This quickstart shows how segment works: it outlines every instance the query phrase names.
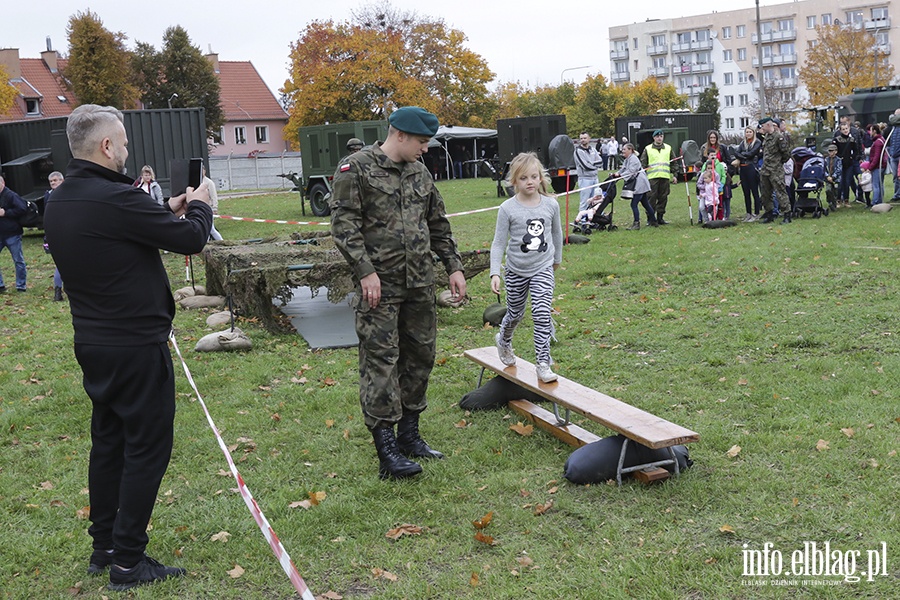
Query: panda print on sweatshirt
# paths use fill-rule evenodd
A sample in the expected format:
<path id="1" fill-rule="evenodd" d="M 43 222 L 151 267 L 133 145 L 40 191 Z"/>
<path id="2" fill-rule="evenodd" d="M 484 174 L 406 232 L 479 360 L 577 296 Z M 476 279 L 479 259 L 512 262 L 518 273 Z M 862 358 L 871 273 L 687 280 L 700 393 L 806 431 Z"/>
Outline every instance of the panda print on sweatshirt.
<path id="1" fill-rule="evenodd" d="M 545 227 L 543 218 L 529 219 L 526 226 L 526 232 L 522 239 L 521 250 L 523 253 L 534 252 L 547 252 L 548 245 L 545 239 Z"/>

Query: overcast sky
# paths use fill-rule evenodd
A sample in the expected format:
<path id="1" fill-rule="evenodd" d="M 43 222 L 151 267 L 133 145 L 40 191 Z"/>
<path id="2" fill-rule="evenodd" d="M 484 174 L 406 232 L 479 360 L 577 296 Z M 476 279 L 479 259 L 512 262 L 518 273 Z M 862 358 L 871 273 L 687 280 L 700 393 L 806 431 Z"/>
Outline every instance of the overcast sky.
<path id="1" fill-rule="evenodd" d="M 367 4 L 364 0 L 281 0 L 243 1 L 227 0 L 194 2 L 167 0 L 139 3 L 125 3 L 120 0 L 94 0 L 90 3 L 61 0 L 41 0 L 35 4 L 27 1 L 5 2 L 0 15 L 0 48 L 18 48 L 22 58 L 37 58 L 45 48 L 48 35 L 55 50 L 67 54 L 66 25 L 71 14 L 88 9 L 98 14 L 107 29 L 127 34 L 129 48 L 138 40 L 160 48 L 165 28 L 178 24 L 186 29 L 194 45 L 206 53 L 211 47 L 221 60 L 251 61 L 276 96 L 287 77 L 289 47 L 311 21 L 332 19 L 337 22 L 349 20 L 351 11 Z M 478 0 L 450 0 L 443 2 L 392 0 L 393 7 L 414 10 L 421 16 L 443 18 L 448 25 L 467 34 L 467 46 L 485 59 L 499 81 L 519 81 L 532 87 L 539 84 L 559 84 L 562 77 L 579 84 L 587 74 L 609 74 L 608 28 L 654 18 L 672 18 L 705 14 L 713 8 L 718 12 L 755 7 L 755 0 L 734 0 L 665 2 L 660 0 L 632 0 L 621 5 L 608 0 L 530 1 L 521 3 Z M 778 0 L 761 0 L 760 5 L 778 4 Z"/>

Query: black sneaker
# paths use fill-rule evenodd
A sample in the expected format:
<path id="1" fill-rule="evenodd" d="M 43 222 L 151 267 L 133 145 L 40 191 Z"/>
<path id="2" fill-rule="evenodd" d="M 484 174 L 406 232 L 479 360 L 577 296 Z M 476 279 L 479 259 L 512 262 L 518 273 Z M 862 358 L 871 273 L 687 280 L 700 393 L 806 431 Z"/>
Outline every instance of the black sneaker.
<path id="1" fill-rule="evenodd" d="M 99 550 L 95 549 L 90 557 L 89 566 L 87 571 L 89 575 L 98 575 L 102 573 L 112 564 L 113 558 L 113 550 Z"/>
<path id="2" fill-rule="evenodd" d="M 6 287 L 4 286 L 0 286 L 0 294 L 5 293 L 6 291 Z"/>
<path id="3" fill-rule="evenodd" d="M 186 574 L 186 569 L 166 566 L 145 554 L 139 563 L 127 570 L 115 564 L 110 566 L 110 582 L 107 589 L 114 591 L 124 591 L 139 586 L 153 583 L 174 577 L 180 577 Z"/>

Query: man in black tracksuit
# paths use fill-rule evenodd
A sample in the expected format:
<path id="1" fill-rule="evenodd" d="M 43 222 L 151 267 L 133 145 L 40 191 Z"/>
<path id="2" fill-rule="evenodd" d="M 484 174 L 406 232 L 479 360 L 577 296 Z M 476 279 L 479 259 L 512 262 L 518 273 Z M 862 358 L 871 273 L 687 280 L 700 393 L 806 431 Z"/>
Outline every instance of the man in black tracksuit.
<path id="1" fill-rule="evenodd" d="M 66 284 L 73 320 L 75 353 L 83 372 L 83 385 L 93 404 L 89 479 L 93 548 L 88 573 L 98 574 L 110 567 L 110 589 L 121 590 L 183 574 L 185 570 L 163 565 L 144 554 L 148 539 L 146 530 L 172 450 L 175 403 L 174 372 L 167 341 L 176 309 L 159 249 L 187 255 L 199 252 L 208 240 L 213 217 L 205 184 L 160 206 L 149 195 L 131 185 L 133 178 L 123 175 L 128 142 L 120 111 L 111 107 L 81 105 L 68 118 L 67 135 L 74 158 L 68 165 L 65 181 L 53 192 L 45 208 L 44 227 L 53 258 Z"/>

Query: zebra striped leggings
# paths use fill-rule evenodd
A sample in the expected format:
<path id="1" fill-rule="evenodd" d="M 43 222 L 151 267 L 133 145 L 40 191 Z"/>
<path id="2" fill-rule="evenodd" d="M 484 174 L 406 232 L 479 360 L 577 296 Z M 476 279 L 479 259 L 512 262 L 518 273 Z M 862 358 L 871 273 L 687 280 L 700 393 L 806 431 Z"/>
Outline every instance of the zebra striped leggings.
<path id="1" fill-rule="evenodd" d="M 532 317 L 534 328 L 534 343 L 537 362 L 550 364 L 550 339 L 554 334 L 551 313 L 551 307 L 555 283 L 555 277 L 552 265 L 530 277 L 524 277 L 512 272 L 507 268 L 505 274 L 505 284 L 507 300 L 507 311 L 500 325 L 500 335 L 504 344 L 511 344 L 514 330 L 524 317 L 527 297 L 530 292 L 532 303 Z"/>

